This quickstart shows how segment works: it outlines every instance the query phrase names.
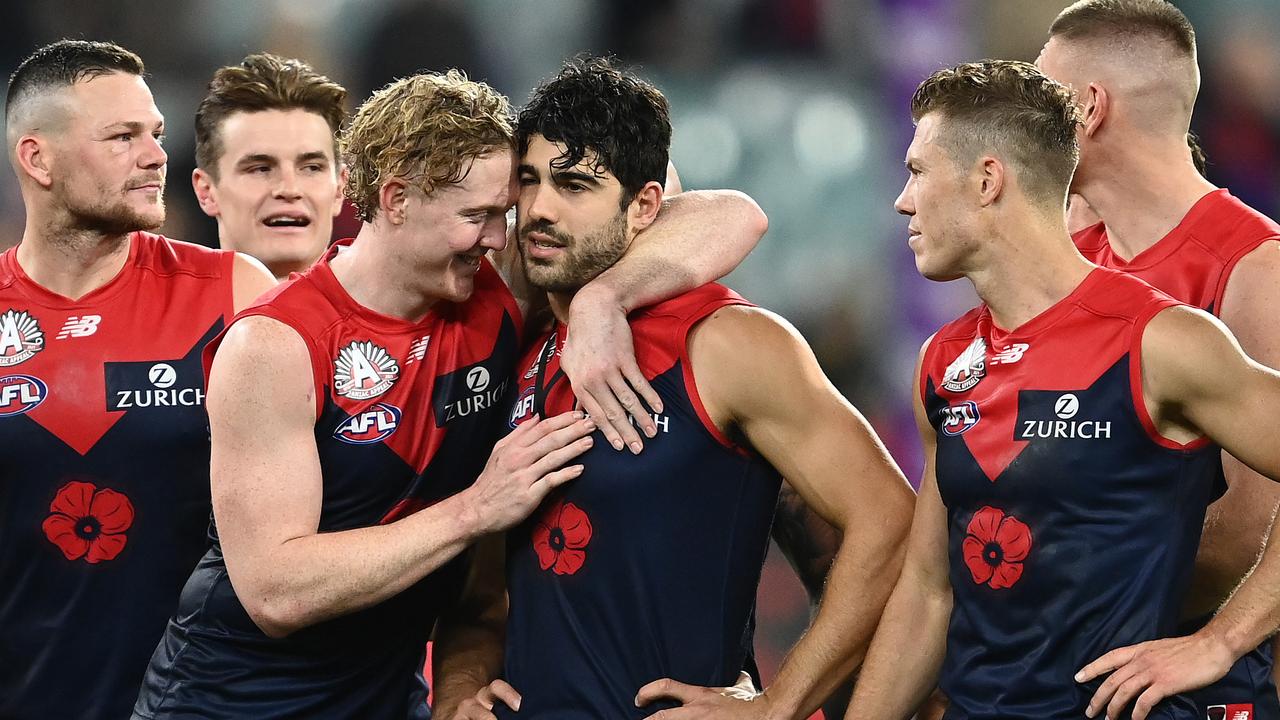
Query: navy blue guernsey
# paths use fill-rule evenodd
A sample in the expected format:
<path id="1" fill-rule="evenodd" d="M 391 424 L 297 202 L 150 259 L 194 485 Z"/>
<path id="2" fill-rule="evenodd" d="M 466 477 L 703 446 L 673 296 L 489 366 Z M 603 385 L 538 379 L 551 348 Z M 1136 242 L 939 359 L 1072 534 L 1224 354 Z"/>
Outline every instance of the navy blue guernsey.
<path id="1" fill-rule="evenodd" d="M 129 255 L 117 277 L 76 301 L 45 290 L 22 271 L 13 248 L 0 256 L 0 589 L 0 718 L 7 720 L 119 720 L 129 714 L 148 660 L 176 604 L 183 583 L 207 547 L 209 446 L 200 361 L 201 350 L 232 316 L 232 254 L 140 232 L 129 237 Z"/>
<path id="2" fill-rule="evenodd" d="M 780 484 L 778 473 L 760 457 L 734 444 L 711 423 L 698 397 L 685 342 L 691 327 L 717 309 L 746 301 L 714 283 L 633 314 L 630 319 L 639 366 L 663 400 L 663 412 L 654 416 L 659 431 L 638 456 L 613 450 L 601 437 L 581 459 L 585 473 L 548 498 L 530 520 L 508 533 L 507 576 L 510 602 L 505 657 L 505 678 L 523 695 L 519 714 L 499 710 L 498 717 L 566 720 L 647 717 L 668 704 L 636 709 L 633 698 L 642 685 L 665 676 L 706 687 L 733 684 L 751 651 L 750 619 Z M 561 327 L 534 343 L 520 365 L 519 393 L 510 421 L 511 428 L 539 413 L 547 417 L 574 408 L 576 402 L 557 360 L 566 330 Z"/>
<path id="3" fill-rule="evenodd" d="M 1151 316 L 1178 303 L 1133 277 L 1099 267 L 1066 298 L 1011 333 L 996 327 L 984 305 L 941 329 L 926 350 L 921 374 L 922 401 L 937 435 L 936 471 L 939 491 L 948 515 L 950 577 L 954 600 L 940 685 L 950 699 L 947 720 L 1013 718 L 1078 720 L 1101 680 L 1082 685 L 1072 679 L 1080 668 L 1113 648 L 1173 635 L 1189 579 L 1206 508 L 1221 477 L 1218 449 L 1203 439 L 1183 446 L 1158 435 L 1142 400 L 1141 335 Z M 1189 700 L 1178 696 L 1159 705 L 1152 717 L 1202 720 Z"/>
<path id="4" fill-rule="evenodd" d="M 315 437 L 324 481 L 319 532 L 332 532 L 395 521 L 469 487 L 481 471 L 504 419 L 520 328 L 514 299 L 487 260 L 477 273 L 474 297 L 462 304 L 439 303 L 417 324 L 379 315 L 354 303 L 324 261 L 271 293 L 239 316 L 265 315 L 295 328 L 310 350 L 317 399 Z M 215 533 L 214 542 L 183 590 L 177 612 L 151 661 L 134 715 L 143 718 L 346 718 L 399 720 L 428 717 L 426 684 L 421 674 L 426 644 L 438 614 L 459 596 L 465 575 L 465 557 L 460 557 L 399 594 L 375 606 L 305 628 L 279 640 L 267 637 L 250 619 L 231 586 Z"/>

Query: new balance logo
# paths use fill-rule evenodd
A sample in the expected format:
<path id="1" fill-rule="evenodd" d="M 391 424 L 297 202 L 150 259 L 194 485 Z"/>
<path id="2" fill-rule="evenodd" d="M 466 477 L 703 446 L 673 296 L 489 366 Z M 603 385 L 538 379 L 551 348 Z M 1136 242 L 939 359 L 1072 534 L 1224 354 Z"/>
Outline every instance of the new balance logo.
<path id="1" fill-rule="evenodd" d="M 991 364 L 1008 364 L 1017 363 L 1023 356 L 1029 348 L 1029 344 L 1021 343 L 1015 343 L 1003 347 L 1000 352 L 993 356 L 991 360 Z"/>
<path id="2" fill-rule="evenodd" d="M 421 361 L 424 359 L 428 347 L 430 336 L 426 335 L 412 342 L 409 348 L 408 357 L 406 361 L 406 365 Z"/>
<path id="3" fill-rule="evenodd" d="M 85 315 L 83 316 L 70 316 L 64 324 L 56 337 L 60 340 L 72 337 L 87 337 L 95 334 L 102 317 L 98 315 Z"/>

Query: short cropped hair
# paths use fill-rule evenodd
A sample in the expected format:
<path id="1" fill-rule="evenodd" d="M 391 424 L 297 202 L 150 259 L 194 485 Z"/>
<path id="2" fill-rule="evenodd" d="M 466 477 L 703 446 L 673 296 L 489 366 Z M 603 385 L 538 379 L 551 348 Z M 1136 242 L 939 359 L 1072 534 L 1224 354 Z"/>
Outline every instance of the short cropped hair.
<path id="1" fill-rule="evenodd" d="M 235 113 L 298 109 L 314 113 L 325 120 L 333 134 L 335 159 L 338 154 L 337 135 L 347 114 L 344 106 L 347 94 L 345 88 L 316 71 L 301 60 L 283 58 L 269 53 L 259 53 L 246 56 L 240 64 L 223 67 L 216 71 L 197 110 L 195 118 L 196 164 L 216 179 L 218 163 L 224 150 L 219 130 L 223 121 Z"/>
<path id="2" fill-rule="evenodd" d="M 474 159 L 494 152 L 513 149 L 514 131 L 511 105 L 504 96 L 483 82 L 469 80 L 462 71 L 452 70 L 445 73 L 423 73 L 395 81 L 374 93 L 356 112 L 341 141 L 350 178 L 345 190 L 361 221 L 372 221 L 378 206 L 378 190 L 390 177 L 402 177 L 429 194 L 440 185 L 461 182 Z"/>
<path id="3" fill-rule="evenodd" d="M 1023 188 L 1030 198 L 1061 203 L 1066 194 L 1080 154 L 1075 132 L 1081 120 L 1070 89 L 1050 79 L 1029 63 L 1003 60 L 986 60 L 963 64 L 936 72 L 919 85 L 911 101 L 912 118 L 917 124 L 926 114 L 937 113 L 943 121 L 943 144 L 957 163 L 968 163 L 984 152 L 993 151 L 1013 166 Z"/>
<path id="4" fill-rule="evenodd" d="M 1051 25 L 1049 34 L 1068 40 L 1091 39 L 1108 39 L 1123 40 L 1147 37 L 1163 40 L 1186 56 L 1194 56 L 1196 52 L 1195 30 L 1184 13 L 1166 0 L 1079 0 L 1062 11 Z"/>
<path id="5" fill-rule="evenodd" d="M 54 89 L 67 88 L 79 82 L 118 72 L 138 76 L 144 75 L 145 66 L 138 55 L 112 42 L 63 39 L 39 48 L 22 61 L 10 77 L 6 98 L 6 119 L 11 120 L 19 107 L 27 100 Z"/>
<path id="6" fill-rule="evenodd" d="M 595 154 L 595 171 L 609 171 L 618 179 L 623 189 L 621 206 L 625 209 L 644 185 L 651 181 L 663 183 L 666 177 L 672 131 L 667 100 L 656 87 L 618 68 L 612 58 L 581 55 L 566 62 L 557 76 L 536 88 L 517 119 L 517 147 L 521 155 L 527 151 L 530 138 L 535 134 L 566 146 L 566 152 L 552 164 L 556 167 L 568 168 L 577 165 L 590 151 Z"/>

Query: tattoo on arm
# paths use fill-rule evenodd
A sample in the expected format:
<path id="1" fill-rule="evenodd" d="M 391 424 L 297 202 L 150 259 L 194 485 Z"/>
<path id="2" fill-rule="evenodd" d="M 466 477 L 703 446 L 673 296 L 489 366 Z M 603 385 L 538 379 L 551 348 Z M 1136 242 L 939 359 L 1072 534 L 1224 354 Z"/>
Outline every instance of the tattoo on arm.
<path id="1" fill-rule="evenodd" d="M 831 564 L 842 540 L 842 533 L 809 508 L 803 499 L 788 482 L 783 482 L 780 493 L 772 529 L 773 538 L 794 569 L 805 588 L 812 605 L 816 605 L 821 596 Z"/>

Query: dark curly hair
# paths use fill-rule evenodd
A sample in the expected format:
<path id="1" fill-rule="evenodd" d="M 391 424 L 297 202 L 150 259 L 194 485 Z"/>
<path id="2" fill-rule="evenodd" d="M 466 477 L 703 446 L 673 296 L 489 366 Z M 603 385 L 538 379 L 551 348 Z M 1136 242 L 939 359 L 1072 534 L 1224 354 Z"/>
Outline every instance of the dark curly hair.
<path id="1" fill-rule="evenodd" d="M 618 68 L 613 58 L 579 55 L 566 62 L 556 77 L 537 87 L 518 116 L 516 134 L 518 152 L 523 155 L 527 151 L 530 138 L 535 134 L 566 146 L 566 152 L 552 163 L 556 168 L 570 168 L 581 162 L 588 153 L 594 153 L 594 171 L 611 172 L 624 188 L 620 206 L 625 209 L 644 185 L 651 181 L 662 183 L 666 176 L 671 135 L 668 103 L 662 93 L 652 85 Z"/>
<path id="2" fill-rule="evenodd" d="M 936 72 L 918 86 L 911 103 L 912 119 L 918 123 L 926 114 L 935 113 L 945 120 L 944 142 L 956 162 L 968 163 L 981 153 L 995 151 L 1017 168 L 1023 189 L 1039 199 L 1063 202 L 1080 155 L 1075 133 L 1079 123 L 1079 113 L 1070 89 L 1050 79 L 1030 63 L 1004 60 L 984 60 L 979 62 L 962 64 Z"/>

